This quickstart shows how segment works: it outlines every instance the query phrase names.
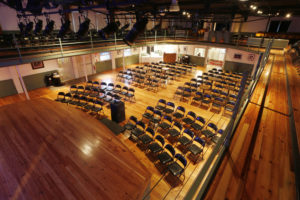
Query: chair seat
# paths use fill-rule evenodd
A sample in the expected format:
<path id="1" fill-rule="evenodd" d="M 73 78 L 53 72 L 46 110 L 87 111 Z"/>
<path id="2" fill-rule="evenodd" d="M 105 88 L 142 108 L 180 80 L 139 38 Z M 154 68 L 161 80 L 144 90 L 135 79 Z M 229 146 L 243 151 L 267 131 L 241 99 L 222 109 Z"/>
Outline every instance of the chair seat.
<path id="1" fill-rule="evenodd" d="M 113 90 L 114 93 L 120 93 L 122 91 L 120 90 Z"/>
<path id="2" fill-rule="evenodd" d="M 138 137 L 144 133 L 144 131 L 140 129 L 136 128 L 131 131 L 131 132 L 134 136 Z"/>
<path id="3" fill-rule="evenodd" d="M 152 118 L 151 121 L 152 123 L 156 124 L 160 122 L 160 118 Z"/>
<path id="4" fill-rule="evenodd" d="M 122 95 L 126 95 L 128 93 L 126 92 L 121 92 Z"/>
<path id="5" fill-rule="evenodd" d="M 194 97 L 193 100 L 196 101 L 201 101 L 203 99 L 200 97 Z"/>
<path id="6" fill-rule="evenodd" d="M 171 127 L 171 125 L 164 122 L 160 124 L 159 123 L 159 127 L 163 129 L 167 129 Z"/>
<path id="7" fill-rule="evenodd" d="M 192 128 L 198 131 L 202 129 L 204 127 L 196 123 L 193 123 L 191 126 Z"/>
<path id="8" fill-rule="evenodd" d="M 176 112 L 178 113 L 174 113 L 173 116 L 178 119 L 183 117 L 184 115 L 180 113 Z"/>
<path id="9" fill-rule="evenodd" d="M 225 110 L 228 111 L 233 112 L 234 108 L 232 107 L 225 107 Z"/>
<path id="10" fill-rule="evenodd" d="M 184 136 L 178 139 L 178 140 L 181 144 L 185 146 L 191 142 L 193 142 L 191 140 Z"/>
<path id="11" fill-rule="evenodd" d="M 206 136 L 205 137 L 209 138 L 214 136 L 216 134 L 213 133 L 209 130 L 206 130 L 202 131 L 202 134 Z"/>
<path id="12" fill-rule="evenodd" d="M 164 152 L 158 155 L 158 157 L 159 159 L 162 164 L 166 164 L 174 160 L 173 159 L 167 152 L 166 152 Z"/>
<path id="13" fill-rule="evenodd" d="M 173 112 L 173 110 L 168 108 L 167 108 L 163 110 L 165 111 L 164 112 L 168 114 Z"/>
<path id="14" fill-rule="evenodd" d="M 194 121 L 192 119 L 188 118 L 184 118 L 182 121 L 187 124 L 192 124 Z"/>
<path id="15" fill-rule="evenodd" d="M 155 142 L 156 143 L 151 143 L 148 147 L 148 148 L 151 152 L 156 153 L 162 151 L 163 149 L 159 144 Z"/>
<path id="16" fill-rule="evenodd" d="M 181 134 L 180 133 L 180 132 L 175 129 L 169 129 L 168 132 L 170 135 L 170 136 L 175 137 Z"/>
<path id="17" fill-rule="evenodd" d="M 152 114 L 148 113 L 144 113 L 143 116 L 144 117 L 148 119 L 150 119 L 152 116 Z"/>
<path id="18" fill-rule="evenodd" d="M 135 95 L 131 93 L 127 93 L 126 96 L 129 97 L 133 97 Z"/>
<path id="19" fill-rule="evenodd" d="M 150 135 L 145 134 L 143 136 L 142 134 L 139 138 L 141 142 L 142 141 L 143 144 L 148 144 L 152 141 L 153 141 L 152 137 L 148 136 Z"/>
<path id="20" fill-rule="evenodd" d="M 165 107 L 160 105 L 159 105 L 155 107 L 157 110 L 161 110 L 165 109 Z"/>
<path id="21" fill-rule="evenodd" d="M 210 102 L 210 100 L 202 100 L 202 103 L 209 104 Z"/>
<path id="22" fill-rule="evenodd" d="M 213 103 L 212 106 L 219 108 L 221 107 L 221 105 L 217 103 Z"/>
<path id="23" fill-rule="evenodd" d="M 87 105 L 84 107 L 85 108 L 83 109 L 90 110 L 94 107 L 91 105 Z"/>
<path id="24" fill-rule="evenodd" d="M 126 130 L 131 130 L 135 128 L 135 125 L 133 124 L 125 124 L 124 127 Z"/>
<path id="25" fill-rule="evenodd" d="M 168 166 L 169 171 L 175 176 L 179 175 L 185 170 L 177 163 L 175 162 L 171 164 Z"/>
<path id="26" fill-rule="evenodd" d="M 94 112 L 99 112 L 103 109 L 100 107 L 93 107 L 91 110 Z"/>
<path id="27" fill-rule="evenodd" d="M 203 150 L 203 149 L 198 146 L 194 144 L 193 144 L 189 146 L 188 149 L 193 155 L 197 155 L 201 153 Z"/>
<path id="28" fill-rule="evenodd" d="M 213 136 L 211 141 L 214 143 L 217 143 L 220 138 L 219 136 L 215 135 Z"/>

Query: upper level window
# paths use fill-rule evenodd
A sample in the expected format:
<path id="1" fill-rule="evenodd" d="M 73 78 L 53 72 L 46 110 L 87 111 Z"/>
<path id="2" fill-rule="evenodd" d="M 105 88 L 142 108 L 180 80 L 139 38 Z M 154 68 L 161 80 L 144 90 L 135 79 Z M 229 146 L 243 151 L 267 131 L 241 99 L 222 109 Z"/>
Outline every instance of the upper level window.
<path id="1" fill-rule="evenodd" d="M 132 55 L 131 50 L 132 49 L 124 49 L 124 56 L 126 57 L 127 56 L 131 56 Z"/>
<path id="2" fill-rule="evenodd" d="M 100 61 L 104 61 L 112 59 L 111 58 L 110 52 L 101 52 L 100 55 Z"/>

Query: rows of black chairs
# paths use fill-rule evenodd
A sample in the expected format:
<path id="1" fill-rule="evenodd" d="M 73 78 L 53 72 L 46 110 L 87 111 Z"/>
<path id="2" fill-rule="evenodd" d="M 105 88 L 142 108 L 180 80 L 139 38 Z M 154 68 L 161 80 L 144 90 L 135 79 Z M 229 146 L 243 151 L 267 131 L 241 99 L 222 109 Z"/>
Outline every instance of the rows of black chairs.
<path id="1" fill-rule="evenodd" d="M 81 85 L 77 86 L 78 85 L 72 85 L 70 88 L 70 93 L 93 98 L 96 98 L 104 103 L 110 103 L 116 100 L 120 101 L 121 100 L 127 100 L 133 102 L 137 101 L 136 100 L 135 95 L 135 89 L 124 86 L 123 87 L 119 84 L 110 83 L 102 82 L 98 85 L 90 85 L 92 84 L 88 82 L 87 81 L 86 86 Z"/>
<path id="2" fill-rule="evenodd" d="M 58 92 L 57 96 L 56 101 L 70 105 L 74 106 L 81 109 L 86 112 L 88 112 L 91 114 L 100 116 L 104 116 L 103 103 L 103 102 L 93 98 L 89 98 L 85 96 L 80 96 L 77 94 L 71 94 L 69 91 L 68 93 L 62 92 Z"/>

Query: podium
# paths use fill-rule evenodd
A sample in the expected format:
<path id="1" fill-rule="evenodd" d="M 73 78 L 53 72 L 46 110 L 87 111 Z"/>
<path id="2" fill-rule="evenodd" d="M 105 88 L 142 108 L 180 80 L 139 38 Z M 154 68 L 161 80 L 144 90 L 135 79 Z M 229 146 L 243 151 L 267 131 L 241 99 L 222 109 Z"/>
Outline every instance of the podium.
<path id="1" fill-rule="evenodd" d="M 119 123 L 125 120 L 125 107 L 124 102 L 116 100 L 115 100 L 110 104 L 111 110 L 111 117 L 112 121 Z"/>

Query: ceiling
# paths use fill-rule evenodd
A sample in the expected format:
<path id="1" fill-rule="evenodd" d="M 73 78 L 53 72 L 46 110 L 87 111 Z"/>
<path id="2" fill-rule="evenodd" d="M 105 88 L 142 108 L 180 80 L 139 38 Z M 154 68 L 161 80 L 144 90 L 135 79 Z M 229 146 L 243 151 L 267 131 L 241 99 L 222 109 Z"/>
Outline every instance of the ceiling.
<path id="1" fill-rule="evenodd" d="M 300 0 L 285 0 L 287 1 L 279 0 L 177 0 L 178 4 L 180 8 L 180 12 L 187 11 L 192 15 L 191 19 L 196 17 L 200 18 L 205 16 L 218 15 L 229 15 L 233 17 L 236 14 L 240 14 L 245 17 L 256 15 L 261 16 L 284 16 L 289 13 L 294 16 L 300 16 Z M 178 13 L 170 13 L 168 10 L 171 4 L 172 0 L 126 0 L 128 1 L 120 0 L 41 0 L 0 0 L 3 3 L 18 10 L 29 11 L 36 15 L 40 13 L 43 7 L 45 8 L 56 7 L 61 4 L 64 9 L 67 9 L 77 7 L 89 7 L 106 8 L 131 12 L 149 12 L 155 15 L 161 12 L 166 12 L 166 16 L 178 16 Z M 256 9 L 253 9 L 249 6 L 255 6 Z M 263 12 L 258 15 L 257 11 Z"/>

